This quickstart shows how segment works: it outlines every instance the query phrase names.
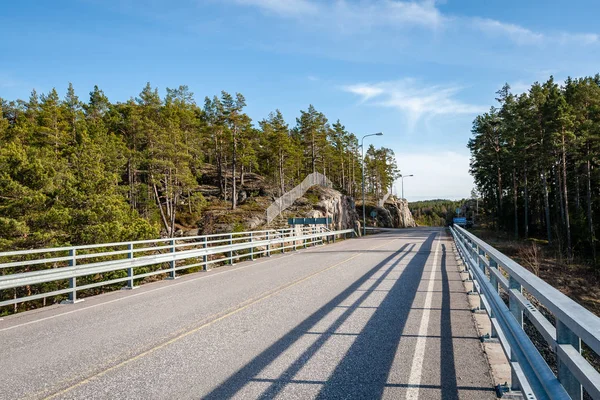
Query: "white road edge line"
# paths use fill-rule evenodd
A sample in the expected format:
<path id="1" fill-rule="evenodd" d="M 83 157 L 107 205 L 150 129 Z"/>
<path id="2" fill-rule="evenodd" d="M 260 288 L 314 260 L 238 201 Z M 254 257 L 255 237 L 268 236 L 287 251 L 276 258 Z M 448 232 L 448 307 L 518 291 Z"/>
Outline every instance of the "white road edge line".
<path id="1" fill-rule="evenodd" d="M 418 400 L 419 396 L 419 388 L 421 381 L 426 345 L 426 337 L 428 329 L 430 317 L 430 313 L 438 259 L 438 255 L 441 233 L 438 233 L 437 243 L 434 254 L 428 285 L 424 308 L 418 334 L 417 342 L 415 347 L 415 351 L 411 368 L 406 395 L 406 400 Z"/>

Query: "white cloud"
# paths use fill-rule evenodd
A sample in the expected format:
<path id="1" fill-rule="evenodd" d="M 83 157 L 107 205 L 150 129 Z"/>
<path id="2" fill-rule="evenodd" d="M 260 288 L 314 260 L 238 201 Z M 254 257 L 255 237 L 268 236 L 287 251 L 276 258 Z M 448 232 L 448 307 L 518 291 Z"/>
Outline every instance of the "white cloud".
<path id="1" fill-rule="evenodd" d="M 473 18 L 471 21 L 473 26 L 477 29 L 491 36 L 501 36 L 508 37 L 510 40 L 519 45 L 533 45 L 550 44 L 571 45 L 573 44 L 586 46 L 600 43 L 600 35 L 593 33 L 550 32 L 548 33 L 535 32 L 519 25 L 499 21 L 491 19 L 479 18 Z"/>
<path id="2" fill-rule="evenodd" d="M 336 33 L 364 33 L 374 29 L 388 28 L 394 30 L 401 30 L 408 27 L 416 26 L 432 30 L 436 30 L 442 27 L 454 27 L 464 32 L 474 29 L 491 37 L 506 38 L 517 45 L 528 46 L 547 44 L 570 45 L 587 45 L 600 44 L 600 35 L 593 33 L 548 32 L 537 32 L 519 25 L 488 18 L 445 15 L 436 7 L 436 0 L 409 1 L 391 0 L 364 0 L 355 2 L 346 0 L 319 1 L 315 0 L 229 0 L 241 5 L 253 7 L 282 17 L 299 19 L 306 26 L 334 29 Z"/>
<path id="3" fill-rule="evenodd" d="M 319 11 L 319 6 L 316 4 L 308 0 L 235 0 L 236 3 L 243 5 L 257 7 L 265 11 L 277 14 L 283 16 L 301 16 L 314 14 Z"/>
<path id="4" fill-rule="evenodd" d="M 345 32 L 380 27 L 388 27 L 399 28 L 407 26 L 420 26 L 434 29 L 440 26 L 445 19 L 432 0 L 420 1 L 401 1 L 391 0 L 351 2 L 343 0 L 317 2 L 313 0 L 232 0 L 241 5 L 256 7 L 264 11 L 286 17 L 297 18 L 307 21 L 311 24 L 333 27 Z"/>
<path id="5" fill-rule="evenodd" d="M 475 18 L 471 21 L 475 27 L 480 30 L 491 35 L 497 35 L 506 36 L 516 43 L 521 45 L 540 44 L 544 41 L 545 37 L 543 34 L 535 32 L 515 24 L 505 23 L 496 20 L 479 18 Z"/>
<path id="6" fill-rule="evenodd" d="M 487 107 L 464 103 L 454 97 L 462 88 L 458 86 L 446 85 L 423 85 L 413 79 L 408 78 L 403 80 L 374 83 L 363 83 L 345 86 L 343 90 L 360 96 L 363 102 L 371 101 L 370 104 L 395 108 L 405 113 L 413 124 L 424 115 L 460 114 L 476 114 L 486 111 Z"/>
<path id="7" fill-rule="evenodd" d="M 396 151 L 396 158 L 399 167 L 404 174 L 413 174 L 414 177 L 404 178 L 404 195 L 410 201 L 433 199 L 460 199 L 469 197 L 471 190 L 474 186 L 473 179 L 469 173 L 469 155 L 449 151 L 427 152 L 418 152 Z M 401 195 L 401 184 L 398 180 L 395 185 L 397 195 Z"/>
<path id="8" fill-rule="evenodd" d="M 562 44 L 568 44 L 573 43 L 583 45 L 587 45 L 596 44 L 600 43 L 600 35 L 591 33 L 563 33 L 558 34 L 556 40 Z"/>

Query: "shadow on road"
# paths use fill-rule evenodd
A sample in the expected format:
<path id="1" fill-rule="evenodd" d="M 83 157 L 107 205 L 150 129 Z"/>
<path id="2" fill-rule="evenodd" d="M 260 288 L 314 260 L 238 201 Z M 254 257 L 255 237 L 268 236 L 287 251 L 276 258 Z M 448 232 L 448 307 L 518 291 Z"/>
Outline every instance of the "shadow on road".
<path id="1" fill-rule="evenodd" d="M 442 298 L 440 324 L 441 328 L 440 337 L 441 335 L 440 345 L 441 363 L 441 395 L 443 400 L 453 400 L 459 398 L 455 365 L 452 331 L 450 292 L 448 274 L 446 263 L 446 245 L 442 244 L 441 268 L 442 282 Z"/>
<path id="2" fill-rule="evenodd" d="M 381 398 L 386 387 L 404 387 L 404 384 L 389 384 L 388 379 L 405 326 L 421 281 L 425 264 L 429 257 L 437 232 L 432 232 L 423 243 L 418 252 L 414 252 L 415 245 L 407 244 L 375 266 L 338 295 L 294 328 L 213 390 L 204 398 L 211 399 L 231 398 L 247 384 L 261 382 L 270 384 L 262 392 L 261 398 L 268 399 L 276 397 L 289 383 L 302 383 L 293 378 L 325 344 L 333 336 L 337 335 L 336 330 L 350 317 L 384 280 L 390 280 L 390 272 L 401 272 L 360 332 L 353 335 L 355 339 L 346 353 L 335 367 L 328 380 L 310 383 L 320 385 L 320 391 L 317 397 L 322 399 L 337 398 Z M 441 357 L 441 387 L 444 399 L 459 398 L 454 360 L 449 283 L 446 267 L 446 249 L 443 245 L 441 266 L 442 280 L 441 331 L 440 335 Z M 319 335 L 276 379 L 260 379 L 259 374 L 306 334 Z M 325 332 L 313 332 L 315 325 L 338 306 L 344 310 Z M 357 297 L 350 306 L 339 306 L 353 294 Z M 409 255 L 413 256 L 403 269 L 399 263 Z M 370 280 L 375 282 L 366 291 L 361 286 Z M 375 276 L 379 271 L 381 276 Z"/>

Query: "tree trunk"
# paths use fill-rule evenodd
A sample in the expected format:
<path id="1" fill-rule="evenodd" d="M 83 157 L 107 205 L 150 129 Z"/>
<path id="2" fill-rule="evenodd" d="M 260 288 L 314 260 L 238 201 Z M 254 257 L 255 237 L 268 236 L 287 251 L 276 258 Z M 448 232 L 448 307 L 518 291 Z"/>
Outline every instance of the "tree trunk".
<path id="1" fill-rule="evenodd" d="M 577 213 L 578 215 L 581 211 L 580 192 L 580 187 L 579 176 L 578 172 L 579 168 L 577 168 L 576 171 L 576 207 Z"/>
<path id="2" fill-rule="evenodd" d="M 497 207 L 498 211 L 497 216 L 497 224 L 498 230 L 502 224 L 501 225 L 502 211 L 502 200 L 503 202 L 502 193 L 502 182 L 501 169 L 499 165 L 499 159 L 497 154 L 497 183 L 498 191 L 497 195 L 498 197 L 498 203 Z"/>
<path id="3" fill-rule="evenodd" d="M 524 172 L 524 234 L 526 239 L 528 238 L 529 230 L 528 211 L 529 205 L 528 192 L 527 167 L 525 167 Z"/>
<path id="4" fill-rule="evenodd" d="M 163 209 L 161 204 L 160 199 L 156 185 L 157 184 L 152 184 L 154 191 L 154 193 L 157 205 L 160 211 L 161 219 L 166 230 L 168 234 L 169 232 L 169 224 L 167 220 Z"/>
<path id="5" fill-rule="evenodd" d="M 284 164 L 284 160 L 283 153 L 280 149 L 279 162 L 279 167 L 280 187 L 280 196 L 282 196 L 285 192 L 285 187 L 284 170 L 283 166 Z"/>
<path id="6" fill-rule="evenodd" d="M 518 224 L 518 187 L 516 173 L 516 169 L 513 165 L 513 191 L 514 213 L 514 236 L 515 240 L 517 240 L 519 235 Z"/>
<path id="7" fill-rule="evenodd" d="M 592 249 L 594 264 L 596 261 L 596 252 L 595 235 L 592 217 L 592 202 L 591 179 L 591 167 L 589 157 L 586 163 L 587 192 L 586 190 L 587 213 L 588 226 L 590 237 L 590 242 Z M 589 151 L 589 144 L 588 146 L 588 153 Z"/>
<path id="8" fill-rule="evenodd" d="M 548 243 L 551 244 L 552 242 L 550 219 L 549 197 L 548 190 L 546 172 L 545 170 L 541 173 L 543 189 L 544 204 L 545 214 L 545 218 L 547 234 Z"/>
<path id="9" fill-rule="evenodd" d="M 313 130 L 312 135 L 311 147 L 312 157 L 311 155 L 312 171 L 313 173 L 316 172 L 316 161 L 315 142 L 314 132 Z"/>
<path id="10" fill-rule="evenodd" d="M 235 210 L 237 206 L 236 179 L 236 161 L 237 142 L 236 138 L 237 134 L 237 127 L 234 125 L 233 134 L 232 169 L 232 194 L 231 198 L 232 210 Z"/>
<path id="11" fill-rule="evenodd" d="M 562 161 L 563 167 L 562 171 L 563 177 L 563 185 L 565 216 L 565 224 L 567 239 L 567 257 L 570 262 L 572 259 L 572 255 L 570 223 L 568 201 L 567 173 L 566 160 L 566 156 L 565 137 L 563 132 L 562 139 Z"/>

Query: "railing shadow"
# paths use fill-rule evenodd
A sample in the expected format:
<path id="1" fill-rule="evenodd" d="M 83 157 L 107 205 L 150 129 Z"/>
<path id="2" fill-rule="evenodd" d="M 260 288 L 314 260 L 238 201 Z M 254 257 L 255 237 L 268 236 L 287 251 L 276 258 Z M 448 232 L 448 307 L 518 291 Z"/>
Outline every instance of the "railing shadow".
<path id="1" fill-rule="evenodd" d="M 408 263 L 383 300 L 343 358 L 322 388 L 317 397 L 321 399 L 342 398 L 381 398 L 386 387 L 390 372 L 403 331 L 420 284 L 425 264 L 428 258 L 437 233 L 432 233 L 424 242 L 419 250 Z"/>
<path id="2" fill-rule="evenodd" d="M 415 246 L 407 244 L 372 268 L 342 292 L 294 328 L 213 390 L 203 398 L 212 399 L 230 398 L 240 391 L 247 383 L 260 381 L 257 377 L 261 372 L 308 332 L 333 310 L 352 295 L 360 293 L 356 300 L 338 317 L 328 330 L 314 342 L 263 391 L 262 398 L 272 398 L 281 392 L 294 376 L 299 371 L 361 304 L 408 254 L 412 257 L 394 284 L 357 337 L 328 380 L 324 382 L 318 397 L 323 398 L 378 398 L 382 395 L 403 330 L 420 283 L 425 264 L 437 233 L 433 231 L 422 245 L 420 251 L 412 252 Z M 371 286 L 371 290 L 359 290 L 371 277 L 378 280 Z M 378 279 L 373 276 L 383 270 L 382 274 Z"/>
<path id="3" fill-rule="evenodd" d="M 450 287 L 446 262 L 446 245 L 442 244 L 441 268 L 442 282 L 442 297 L 440 319 L 440 325 L 441 329 L 440 336 L 440 350 L 441 358 L 440 362 L 441 368 L 441 398 L 444 400 L 453 400 L 459 398 L 457 383 L 453 339 L 451 311 L 451 300 Z"/>

